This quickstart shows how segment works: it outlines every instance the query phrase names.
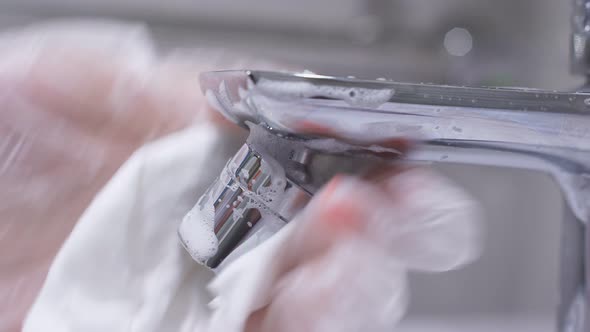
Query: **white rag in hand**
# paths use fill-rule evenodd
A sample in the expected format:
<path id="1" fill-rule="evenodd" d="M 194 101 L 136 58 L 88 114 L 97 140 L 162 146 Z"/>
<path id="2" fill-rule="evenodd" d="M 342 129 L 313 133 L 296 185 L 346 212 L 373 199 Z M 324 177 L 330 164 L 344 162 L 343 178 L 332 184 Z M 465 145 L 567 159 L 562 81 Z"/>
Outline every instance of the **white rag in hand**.
<path id="1" fill-rule="evenodd" d="M 44 285 L 25 322 L 23 331 L 79 331 L 90 332 L 143 331 L 199 331 L 211 313 L 206 304 L 211 300 L 205 287 L 213 275 L 210 271 L 195 263 L 180 245 L 177 235 L 178 224 L 219 172 L 230 154 L 222 151 L 227 142 L 221 139 L 221 134 L 213 125 L 203 124 L 175 134 L 143 147 L 132 156 L 98 195 L 79 221 L 54 261 Z"/>

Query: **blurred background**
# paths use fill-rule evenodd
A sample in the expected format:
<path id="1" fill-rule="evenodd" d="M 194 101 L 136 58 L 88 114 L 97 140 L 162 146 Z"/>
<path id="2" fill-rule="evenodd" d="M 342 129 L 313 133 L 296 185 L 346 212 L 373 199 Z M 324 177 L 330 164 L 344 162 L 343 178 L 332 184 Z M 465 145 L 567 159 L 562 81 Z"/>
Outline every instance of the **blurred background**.
<path id="1" fill-rule="evenodd" d="M 581 78 L 570 75 L 568 64 L 571 1 L 538 0 L 297 0 L 45 0 L 0 0 L 0 28 L 5 29 L 49 19 L 102 17 L 144 22 L 149 26 L 159 48 L 164 51 L 180 48 L 220 48 L 227 54 L 241 54 L 293 64 L 321 74 L 367 78 L 382 77 L 399 81 L 444 83 L 448 84 L 521 86 L 561 90 L 574 89 L 582 84 Z M 465 187 L 482 202 L 488 219 L 486 245 L 483 258 L 462 270 L 439 275 L 411 275 L 412 297 L 409 314 L 400 331 L 421 331 L 425 329 L 440 331 L 554 331 L 558 294 L 558 264 L 560 229 L 563 207 L 560 191 L 549 176 L 525 171 L 454 165 L 438 167 Z"/>
<path id="2" fill-rule="evenodd" d="M 307 69 L 327 74 L 373 78 L 382 77 L 403 81 L 489 85 L 512 85 L 556 89 L 574 88 L 580 81 L 568 75 L 568 39 L 571 5 L 570 1 L 540 0 L 301 0 L 166 0 L 1 0 L 0 5 L 0 25 L 6 27 L 44 19 L 71 17 L 105 17 L 146 22 L 150 26 L 159 46 L 165 49 L 179 47 L 211 47 L 227 49 L 301 65 Z"/>

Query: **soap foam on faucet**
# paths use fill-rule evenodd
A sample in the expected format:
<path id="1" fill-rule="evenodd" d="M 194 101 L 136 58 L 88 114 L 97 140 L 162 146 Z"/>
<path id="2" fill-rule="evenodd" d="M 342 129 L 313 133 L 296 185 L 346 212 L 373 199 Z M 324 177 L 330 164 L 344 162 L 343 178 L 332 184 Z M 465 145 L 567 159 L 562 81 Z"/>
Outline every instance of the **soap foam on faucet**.
<path id="1" fill-rule="evenodd" d="M 232 222 L 238 222 L 253 209 L 257 210 L 263 218 L 279 219 L 278 212 L 286 186 L 286 179 L 284 169 L 265 151 L 255 151 L 264 156 L 260 162 L 260 167 L 257 174 L 250 174 L 247 168 L 240 168 L 243 160 L 251 147 L 245 145 L 234 157 L 228 161 L 217 179 L 202 196 L 199 201 L 184 218 L 178 229 L 178 233 L 182 243 L 193 259 L 202 264 L 218 252 L 219 241 L 214 231 L 216 208 L 220 218 L 225 213 L 231 211 Z M 220 199 L 226 189 L 238 195 L 234 200 L 223 203 L 215 200 Z M 248 226 L 253 229 L 257 220 L 252 220 Z M 254 136 L 259 132 L 254 128 Z M 216 206 L 221 203 L 225 206 Z"/>
<path id="2" fill-rule="evenodd" d="M 209 194 L 205 193 L 198 202 L 184 217 L 179 227 L 178 233 L 182 243 L 193 259 L 199 262 L 203 263 L 212 256 L 216 254 L 218 247 L 218 240 L 214 232 L 214 216 L 215 212 L 213 202 L 210 202 Z"/>
<path id="3" fill-rule="evenodd" d="M 391 88 L 366 88 L 342 86 L 323 86 L 317 85 L 307 82 L 289 82 L 275 81 L 266 79 L 262 79 L 257 83 L 257 87 L 263 92 L 280 96 L 291 97 L 301 97 L 306 98 L 320 96 L 326 97 L 334 99 L 342 100 L 353 106 L 368 107 L 375 108 L 389 101 L 395 93 L 395 90 Z"/>

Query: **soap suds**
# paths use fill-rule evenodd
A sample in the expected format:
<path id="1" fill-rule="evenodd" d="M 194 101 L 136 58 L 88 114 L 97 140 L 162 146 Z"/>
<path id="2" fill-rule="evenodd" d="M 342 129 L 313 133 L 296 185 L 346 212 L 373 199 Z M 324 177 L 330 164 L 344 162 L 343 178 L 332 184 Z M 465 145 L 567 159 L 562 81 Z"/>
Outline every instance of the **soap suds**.
<path id="1" fill-rule="evenodd" d="M 179 227 L 178 233 L 182 244 L 194 260 L 203 263 L 217 252 L 218 244 L 218 240 L 214 232 L 214 219 L 215 211 L 212 202 L 209 202 L 209 196 L 206 192 L 186 215 L 183 219 Z"/>
<path id="2" fill-rule="evenodd" d="M 178 232 L 182 243 L 193 259 L 200 263 L 204 263 L 217 253 L 219 242 L 215 230 L 216 222 L 226 222 L 227 217 L 233 222 L 243 222 L 245 218 L 253 208 L 258 211 L 262 217 L 280 218 L 277 211 L 280 206 L 287 182 L 283 168 L 272 157 L 254 152 L 248 145 L 244 145 L 233 158 L 228 161 L 217 179 L 201 197 L 193 209 L 186 215 L 181 224 Z M 256 224 L 257 220 L 246 220 L 251 228 Z"/>
<path id="3" fill-rule="evenodd" d="M 287 82 L 262 79 L 258 82 L 257 86 L 262 92 L 279 97 L 294 97 L 298 98 L 323 97 L 334 99 L 342 100 L 353 106 L 376 108 L 389 101 L 395 93 L 395 90 L 391 88 L 366 88 L 343 86 L 329 86 L 317 85 L 307 82 Z"/>

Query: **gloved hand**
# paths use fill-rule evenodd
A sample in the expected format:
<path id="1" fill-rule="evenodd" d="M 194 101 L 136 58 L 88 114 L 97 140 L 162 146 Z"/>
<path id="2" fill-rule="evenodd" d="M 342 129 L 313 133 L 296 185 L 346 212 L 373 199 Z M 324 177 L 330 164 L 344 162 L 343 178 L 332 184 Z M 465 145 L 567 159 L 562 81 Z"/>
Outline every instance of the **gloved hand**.
<path id="1" fill-rule="evenodd" d="M 145 33 L 136 27 L 97 23 L 90 24 L 45 26 L 0 36 L 0 171 L 0 251 L 12 253 L 0 257 L 0 331 L 19 330 L 21 320 L 40 287 L 51 260 L 83 210 L 120 165 L 141 144 L 194 123 L 204 124 L 211 118 L 196 82 L 197 72 L 223 65 L 198 62 L 201 58 L 157 58 Z M 221 329 L 225 331 L 360 330 L 387 331 L 403 311 L 405 268 L 448 269 L 472 259 L 476 242 L 475 205 L 464 193 L 434 176 L 410 170 L 399 175 L 388 172 L 365 179 L 343 177 L 333 181 L 297 219 L 276 236 L 232 264 L 211 284 L 218 298 L 210 327 L 214 327 L 240 297 L 244 310 L 232 320 L 240 330 Z M 44 289 L 28 321 L 28 331 L 70 329 L 76 331 L 160 331 L 172 326 L 176 331 L 191 331 L 204 325 L 191 314 L 207 313 L 204 270 L 193 264 L 177 243 L 176 228 L 190 201 L 194 201 L 221 167 L 207 170 L 201 154 L 217 151 L 210 143 L 196 144 L 194 138 L 227 139 L 217 129 L 200 125 L 138 151 L 95 200 L 56 259 Z M 257 296 L 243 297 L 246 289 Z M 216 126 L 225 126 L 217 117 Z M 235 68 L 248 66 L 234 63 Z"/>
<path id="2" fill-rule="evenodd" d="M 98 191 L 133 151 L 146 142 L 200 121 L 216 116 L 215 112 L 206 112 L 206 103 L 198 87 L 198 72 L 228 67 L 262 66 L 251 61 L 235 62 L 220 53 L 175 54 L 158 59 L 148 35 L 142 26 L 105 22 L 62 22 L 42 25 L 0 33 L 0 253 L 0 331 L 16 331 L 43 281 L 50 263 L 76 221 Z"/>
<path id="3" fill-rule="evenodd" d="M 211 287 L 217 297 L 213 302 L 219 306 L 212 319 L 210 331 L 241 331 L 245 325 L 247 332 L 294 331 L 326 332 L 331 331 L 391 331 L 405 311 L 407 298 L 406 270 L 443 271 L 454 269 L 476 258 L 480 244 L 478 207 L 463 191 L 429 170 L 420 167 L 407 170 L 383 169 L 364 178 L 337 176 L 317 194 L 301 214 L 277 235 L 229 265 L 213 282 Z"/>

